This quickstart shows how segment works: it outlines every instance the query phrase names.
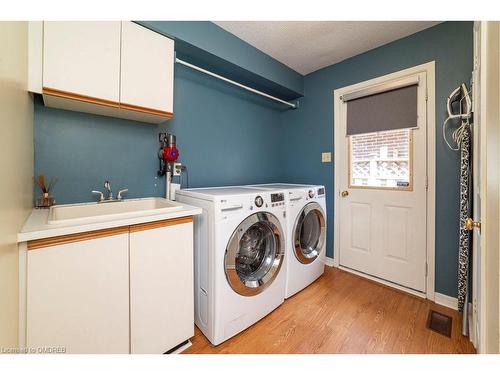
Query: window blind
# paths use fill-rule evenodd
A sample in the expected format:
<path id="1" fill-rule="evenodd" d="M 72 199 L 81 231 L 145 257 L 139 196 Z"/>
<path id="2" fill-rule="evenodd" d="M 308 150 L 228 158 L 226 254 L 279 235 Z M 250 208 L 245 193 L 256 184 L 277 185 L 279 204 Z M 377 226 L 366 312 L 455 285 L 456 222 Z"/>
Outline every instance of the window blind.
<path id="1" fill-rule="evenodd" d="M 347 101 L 347 105 L 346 132 L 348 136 L 352 135 L 417 127 L 417 92 L 418 84 L 411 84 L 411 85 L 356 98 Z"/>

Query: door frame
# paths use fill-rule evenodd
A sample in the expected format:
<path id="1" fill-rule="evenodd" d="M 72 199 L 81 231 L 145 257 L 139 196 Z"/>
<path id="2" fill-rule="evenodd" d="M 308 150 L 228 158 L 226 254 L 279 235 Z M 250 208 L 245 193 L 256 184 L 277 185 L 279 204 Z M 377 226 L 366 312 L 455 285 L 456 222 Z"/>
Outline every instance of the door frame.
<path id="1" fill-rule="evenodd" d="M 436 138 L 435 115 L 435 60 L 426 63 L 368 80 L 334 90 L 334 164 L 337 156 L 335 150 L 339 149 L 341 137 L 340 131 L 341 111 L 342 100 L 341 96 L 351 92 L 356 91 L 398 79 L 424 72 L 426 73 L 426 114 L 427 131 L 426 154 L 427 160 L 426 172 L 427 176 L 426 207 L 427 224 L 426 229 L 426 292 L 422 293 L 396 284 L 391 282 L 348 269 L 339 265 L 340 239 L 340 222 L 334 217 L 334 241 L 333 245 L 334 251 L 333 266 L 345 270 L 404 291 L 408 293 L 434 301 L 435 297 L 435 190 Z M 334 166 L 334 212 L 339 212 L 340 192 L 339 179 L 337 175 L 338 171 Z"/>
<path id="2" fill-rule="evenodd" d="M 500 266 L 499 257 L 500 240 L 499 235 L 500 215 L 499 211 L 500 203 L 500 172 L 498 168 L 500 137 L 498 126 L 500 115 L 500 57 L 498 52 L 500 45 L 500 23 L 495 21 L 481 21 L 479 25 L 480 29 L 480 93 L 480 118 L 480 159 L 481 207 L 480 211 L 481 229 L 481 253 L 480 266 L 479 336 L 478 349 L 479 353 L 498 353 L 500 344 L 499 322 L 500 318 L 499 309 L 499 270 Z"/>
<path id="3" fill-rule="evenodd" d="M 473 34 L 473 52 L 472 95 L 473 112 L 472 137 L 473 142 L 472 147 L 472 153 L 473 205 L 473 209 L 471 214 L 471 218 L 476 221 L 481 221 L 481 208 L 479 203 L 482 197 L 481 166 L 482 149 L 481 140 L 481 109 L 480 105 L 481 101 L 481 61 L 483 46 L 482 47 L 481 21 L 474 21 Z M 484 297 L 480 295 L 480 281 L 482 266 L 481 264 L 484 258 L 481 247 L 481 236 L 478 241 L 478 233 L 476 228 L 471 233 L 472 252 L 471 256 L 472 266 L 470 270 L 470 276 L 472 279 L 472 289 L 468 320 L 469 320 L 469 333 L 470 339 L 479 354 L 480 352 L 480 333 L 483 328 L 480 325 L 482 318 L 479 313 L 484 310 L 479 302 Z"/>

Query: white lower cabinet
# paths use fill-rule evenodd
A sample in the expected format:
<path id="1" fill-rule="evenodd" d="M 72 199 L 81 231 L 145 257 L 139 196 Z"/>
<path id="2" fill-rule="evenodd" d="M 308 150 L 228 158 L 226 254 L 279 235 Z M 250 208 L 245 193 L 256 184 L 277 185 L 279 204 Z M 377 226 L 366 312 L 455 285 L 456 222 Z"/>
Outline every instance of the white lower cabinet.
<path id="1" fill-rule="evenodd" d="M 82 241 L 61 244 L 29 250 L 27 258 L 27 341 L 27 347 L 38 352 L 51 347 L 64 347 L 67 353 L 129 353 L 129 290 L 128 233 L 114 235 Z"/>
<path id="2" fill-rule="evenodd" d="M 25 342 L 27 348 L 38 353 L 53 348 L 63 349 L 67 353 L 164 353 L 194 336 L 193 278 L 193 226 L 191 217 L 186 217 L 104 230 L 31 241 L 19 248 L 27 248 L 26 256 L 21 256 L 20 270 L 26 270 L 26 285 L 21 294 L 26 302 L 25 314 L 21 313 L 21 342 Z"/>
<path id="3" fill-rule="evenodd" d="M 193 276 L 193 225 L 192 221 L 185 223 L 135 231 L 131 227 L 130 240 L 130 301 L 131 353 L 163 353 L 188 339 L 194 335 Z"/>

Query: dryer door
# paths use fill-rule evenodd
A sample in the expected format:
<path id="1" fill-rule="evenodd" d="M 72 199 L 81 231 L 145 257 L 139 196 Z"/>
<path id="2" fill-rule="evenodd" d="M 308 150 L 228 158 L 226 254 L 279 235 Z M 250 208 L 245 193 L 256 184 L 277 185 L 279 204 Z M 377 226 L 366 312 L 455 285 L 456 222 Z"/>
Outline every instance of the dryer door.
<path id="1" fill-rule="evenodd" d="M 225 269 L 226 277 L 232 289 L 239 294 L 245 296 L 253 296 L 262 292 L 271 284 L 278 274 L 283 263 L 285 247 L 285 241 L 281 225 L 277 217 L 270 213 L 260 212 L 249 216 L 238 226 L 231 236 L 225 252 Z"/>
<path id="2" fill-rule="evenodd" d="M 293 233 L 294 252 L 297 260 L 304 264 L 312 263 L 320 254 L 324 250 L 326 233 L 325 218 L 324 212 L 319 204 L 315 202 L 311 202 L 304 206 L 297 218 Z"/>

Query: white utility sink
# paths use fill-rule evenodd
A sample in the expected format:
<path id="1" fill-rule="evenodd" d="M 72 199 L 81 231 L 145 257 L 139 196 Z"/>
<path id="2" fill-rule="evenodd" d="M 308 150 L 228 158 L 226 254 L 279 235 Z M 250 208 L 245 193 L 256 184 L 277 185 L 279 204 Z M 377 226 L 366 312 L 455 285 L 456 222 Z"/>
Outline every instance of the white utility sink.
<path id="1" fill-rule="evenodd" d="M 131 199 L 119 201 L 92 203 L 71 204 L 65 205 L 58 205 L 51 207 L 48 217 L 48 225 L 61 224 L 83 224 L 97 222 L 131 218 L 141 216 L 145 216 L 156 215 L 179 210 L 183 207 L 180 203 L 162 198 L 144 198 L 140 199 Z"/>

